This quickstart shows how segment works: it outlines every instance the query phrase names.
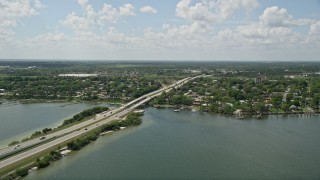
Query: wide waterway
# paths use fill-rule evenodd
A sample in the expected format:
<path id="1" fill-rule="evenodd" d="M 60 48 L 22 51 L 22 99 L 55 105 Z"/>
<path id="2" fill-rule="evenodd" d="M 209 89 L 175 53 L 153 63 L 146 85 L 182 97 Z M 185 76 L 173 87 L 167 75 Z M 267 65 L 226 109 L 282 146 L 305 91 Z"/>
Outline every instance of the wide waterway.
<path id="1" fill-rule="evenodd" d="M 74 115 L 84 110 L 100 105 L 106 105 L 108 104 L 103 104 L 83 103 L 79 104 L 65 103 L 46 103 L 26 104 L 22 104 L 15 102 L 7 101 L 0 105 L 0 147 L 7 146 L 11 141 L 16 140 L 20 140 L 31 135 L 35 131 L 44 129 L 45 128 L 53 128 L 58 126 L 62 124 L 63 120 L 70 118 Z"/>
<path id="2" fill-rule="evenodd" d="M 25 178 L 30 180 L 39 179 L 170 179 L 320 179 L 320 142 L 320 121 L 318 115 L 312 116 L 295 115 L 283 116 L 269 116 L 262 120 L 252 119 L 239 120 L 232 117 L 202 113 L 193 113 L 189 111 L 174 112 L 170 109 L 161 109 L 147 108 L 141 126 L 127 129 L 101 137 L 95 142 L 61 160 L 54 163 L 45 169 L 33 172 Z"/>

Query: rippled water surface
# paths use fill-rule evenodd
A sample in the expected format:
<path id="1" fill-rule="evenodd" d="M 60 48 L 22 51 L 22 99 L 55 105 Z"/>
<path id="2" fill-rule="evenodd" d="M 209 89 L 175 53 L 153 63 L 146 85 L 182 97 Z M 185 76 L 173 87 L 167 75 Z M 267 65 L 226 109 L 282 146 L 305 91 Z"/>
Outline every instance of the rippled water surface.
<path id="1" fill-rule="evenodd" d="M 0 105 L 0 147 L 6 146 L 9 143 L 14 140 L 20 140 L 31 135 L 35 131 L 44 129 L 45 128 L 53 128 L 59 126 L 65 119 L 70 118 L 74 115 L 86 109 L 100 105 L 99 104 L 81 104 L 59 103 L 48 103 L 26 104 L 21 104 L 13 102 L 6 102 Z M 100 104 L 103 105 L 107 104 Z"/>
<path id="2" fill-rule="evenodd" d="M 32 173 L 25 179 L 131 179 L 263 179 L 320 179 L 320 142 L 320 120 L 319 116 L 271 116 L 261 120 L 251 119 L 240 120 L 225 116 L 199 113 L 193 113 L 189 111 L 174 112 L 170 109 L 161 109 L 147 108 L 141 126 L 127 129 L 101 137 L 95 142 L 44 169 Z"/>

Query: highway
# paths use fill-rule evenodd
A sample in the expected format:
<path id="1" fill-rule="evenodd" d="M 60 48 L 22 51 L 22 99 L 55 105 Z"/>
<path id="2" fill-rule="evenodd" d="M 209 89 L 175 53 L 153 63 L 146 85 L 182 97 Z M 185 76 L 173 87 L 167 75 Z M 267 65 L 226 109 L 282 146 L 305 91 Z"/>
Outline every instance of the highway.
<path id="1" fill-rule="evenodd" d="M 60 144 L 71 139 L 82 135 L 88 131 L 98 128 L 105 124 L 109 123 L 111 121 L 118 120 L 123 117 L 131 111 L 155 97 L 161 95 L 162 92 L 167 91 L 174 87 L 178 87 L 188 82 L 189 81 L 202 76 L 190 77 L 186 78 L 178 81 L 171 85 L 152 92 L 142 96 L 134 100 L 127 103 L 122 106 L 111 111 L 106 111 L 96 115 L 96 117 L 86 121 L 65 129 L 56 132 L 45 136 L 45 139 L 41 140 L 38 138 L 27 141 L 23 143 L 20 143 L 18 148 L 14 149 L 14 145 L 0 150 L 0 157 L 12 154 L 17 153 L 18 149 L 23 149 L 39 144 L 39 145 L 23 152 L 13 155 L 7 158 L 0 161 L 0 170 L 5 167 L 26 158 L 43 151 L 52 147 Z M 46 141 L 50 139 L 53 141 Z"/>

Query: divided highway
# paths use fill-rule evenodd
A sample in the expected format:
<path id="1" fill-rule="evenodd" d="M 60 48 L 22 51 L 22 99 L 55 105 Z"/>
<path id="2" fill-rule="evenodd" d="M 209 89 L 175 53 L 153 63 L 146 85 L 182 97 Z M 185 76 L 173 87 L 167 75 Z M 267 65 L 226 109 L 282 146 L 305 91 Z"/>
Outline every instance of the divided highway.
<path id="1" fill-rule="evenodd" d="M 181 86 L 189 81 L 202 76 L 201 76 L 191 77 L 186 78 L 178 81 L 171 85 L 152 92 L 142 96 L 134 100 L 127 103 L 120 107 L 110 111 L 106 111 L 96 115 L 96 117 L 86 121 L 65 129 L 56 132 L 45 136 L 45 139 L 36 138 L 19 144 L 19 147 L 12 146 L 4 148 L 0 150 L 0 158 L 5 157 L 10 155 L 12 156 L 0 161 L 0 170 L 5 167 L 9 165 L 36 154 L 45 150 L 82 135 L 88 131 L 94 129 L 98 128 L 105 124 L 109 123 L 111 121 L 117 120 L 129 113 L 131 111 L 155 97 L 161 95 L 162 92 L 167 91 L 174 87 L 176 88 Z M 28 149 L 26 148 L 30 148 L 30 149 L 20 153 L 18 153 L 19 149 Z M 52 141 L 46 141 L 52 138 Z M 32 148 L 30 147 L 37 145 L 39 145 Z M 19 154 L 13 155 L 15 153 Z"/>

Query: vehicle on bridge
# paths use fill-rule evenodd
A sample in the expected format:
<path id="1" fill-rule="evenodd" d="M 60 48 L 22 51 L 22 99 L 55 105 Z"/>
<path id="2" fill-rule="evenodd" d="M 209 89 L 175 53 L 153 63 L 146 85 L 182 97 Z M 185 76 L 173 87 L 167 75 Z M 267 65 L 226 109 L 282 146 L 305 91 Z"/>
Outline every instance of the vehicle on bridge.
<path id="1" fill-rule="evenodd" d="M 20 144 L 18 144 L 14 146 L 13 149 L 18 149 L 16 148 L 20 147 Z"/>
<path id="2" fill-rule="evenodd" d="M 46 138 L 45 136 L 42 136 L 38 139 L 41 140 L 42 140 Z"/>

